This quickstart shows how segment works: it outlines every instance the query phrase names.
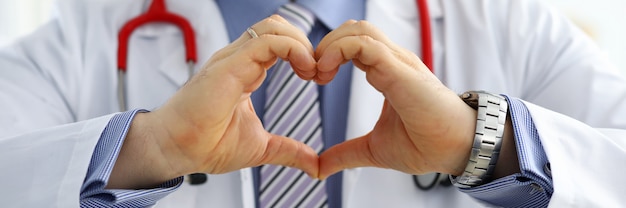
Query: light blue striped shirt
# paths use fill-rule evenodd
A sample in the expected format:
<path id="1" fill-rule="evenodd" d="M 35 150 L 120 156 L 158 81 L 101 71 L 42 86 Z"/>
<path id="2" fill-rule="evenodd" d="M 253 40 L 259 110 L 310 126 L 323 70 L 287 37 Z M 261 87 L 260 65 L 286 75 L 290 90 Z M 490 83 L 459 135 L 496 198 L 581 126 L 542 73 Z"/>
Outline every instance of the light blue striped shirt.
<path id="1" fill-rule="evenodd" d="M 116 115 L 111 119 L 101 135 L 101 137 L 95 148 L 87 173 L 85 181 L 81 189 L 80 202 L 80 207 L 147 207 L 155 204 L 157 201 L 173 191 L 182 184 L 183 178 L 181 177 L 170 180 L 154 189 L 140 190 L 130 190 L 104 189 L 109 178 L 133 118 L 139 112 L 147 112 L 142 110 L 134 110 Z"/>
<path id="2" fill-rule="evenodd" d="M 521 173 L 510 175 L 480 186 L 461 190 L 471 196 L 492 206 L 513 207 L 546 207 L 553 192 L 553 189 L 548 160 L 539 140 L 538 134 L 527 109 L 521 100 L 507 97 L 513 126 Z M 162 184 L 159 188 L 144 190 L 110 190 L 104 189 L 112 170 L 114 162 L 118 155 L 122 144 L 130 126 L 130 122 L 136 113 L 146 111 L 134 110 L 123 113 L 114 116 L 105 129 L 95 149 L 87 175 L 86 179 L 81 190 L 80 201 L 81 207 L 146 207 L 154 204 L 159 200 L 175 190 L 182 182 L 182 176 Z"/>
<path id="3" fill-rule="evenodd" d="M 498 179 L 484 185 L 467 189 L 461 189 L 462 192 L 466 193 L 475 198 L 488 204 L 504 207 L 547 207 L 548 203 L 553 192 L 553 186 L 549 166 L 549 162 L 542 146 L 536 129 L 529 112 L 523 102 L 517 99 L 511 98 L 505 95 L 509 103 L 509 111 L 511 116 L 521 173 L 515 174 Z"/>

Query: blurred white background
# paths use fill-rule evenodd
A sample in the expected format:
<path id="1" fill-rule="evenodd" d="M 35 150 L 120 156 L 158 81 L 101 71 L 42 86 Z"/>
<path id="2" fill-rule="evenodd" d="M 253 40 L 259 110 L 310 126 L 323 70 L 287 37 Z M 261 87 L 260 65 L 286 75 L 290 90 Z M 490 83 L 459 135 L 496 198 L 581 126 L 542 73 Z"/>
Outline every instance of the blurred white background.
<path id="1" fill-rule="evenodd" d="M 8 43 L 21 36 L 31 32 L 39 25 L 46 21 L 51 15 L 51 5 L 54 0 L 0 0 L 0 46 Z"/>
<path id="2" fill-rule="evenodd" d="M 555 7 L 569 17 L 592 36 L 607 55 L 624 74 L 626 74 L 626 41 L 622 40 L 626 37 L 626 0 L 543 0 L 548 4 Z M 0 0 L 0 34 L 0 46 L 4 45 L 12 41 L 21 36 L 33 31 L 36 27 L 46 21 L 51 15 L 51 6 L 54 0 Z"/>

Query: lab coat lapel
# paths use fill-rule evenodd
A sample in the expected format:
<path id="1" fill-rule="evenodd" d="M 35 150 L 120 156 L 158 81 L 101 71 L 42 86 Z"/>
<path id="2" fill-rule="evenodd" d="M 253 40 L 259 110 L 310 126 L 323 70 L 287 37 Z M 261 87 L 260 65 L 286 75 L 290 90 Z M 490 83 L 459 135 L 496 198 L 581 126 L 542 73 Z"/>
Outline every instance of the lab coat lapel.
<path id="1" fill-rule="evenodd" d="M 161 57 L 162 61 L 157 70 L 164 76 L 168 78 L 166 79 L 176 86 L 181 86 L 188 80 L 189 76 L 189 67 L 185 59 L 185 48 L 181 39 L 178 45 L 173 46 L 173 50 L 165 52 L 166 54 Z M 194 73 L 197 64 L 195 64 L 191 67 L 194 67 Z M 174 40 L 170 42 L 175 42 Z"/>
<path id="2" fill-rule="evenodd" d="M 150 24 L 142 27 L 130 37 L 129 48 L 129 57 L 127 66 L 126 78 L 127 108 L 132 109 L 137 108 L 152 109 L 162 104 L 184 84 L 188 76 L 187 67 L 185 61 L 184 47 L 180 32 L 176 31 L 176 27 L 169 25 L 162 25 Z"/>
<path id="3" fill-rule="evenodd" d="M 214 1 L 194 0 L 188 0 L 186 1 L 176 1 L 176 3 L 168 3 L 168 10 L 186 18 L 192 26 L 195 34 L 196 46 L 198 57 L 197 63 L 193 65 L 193 73 L 195 74 L 214 52 L 228 44 L 228 35 L 226 31 L 222 17 Z M 160 51 L 158 56 L 160 64 L 157 69 L 159 73 L 166 77 L 168 81 L 177 86 L 182 86 L 189 79 L 189 67 L 186 58 L 186 53 L 183 35 L 179 28 L 169 25 L 150 24 L 145 26 L 160 27 L 158 31 L 152 31 L 148 29 L 143 31 L 138 30 L 139 35 L 144 38 L 154 38 L 165 39 L 165 41 L 158 42 L 161 48 L 167 48 L 167 51 Z M 225 28 L 217 30 L 215 28 Z"/>

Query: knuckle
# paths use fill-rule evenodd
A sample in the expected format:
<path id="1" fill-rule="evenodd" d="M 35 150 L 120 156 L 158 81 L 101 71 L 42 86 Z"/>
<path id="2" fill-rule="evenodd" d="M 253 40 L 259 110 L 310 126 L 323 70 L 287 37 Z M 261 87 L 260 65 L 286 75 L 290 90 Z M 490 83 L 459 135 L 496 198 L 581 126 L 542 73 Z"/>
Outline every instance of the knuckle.
<path id="1" fill-rule="evenodd" d="M 359 21 L 352 19 L 350 19 L 345 22 L 343 23 L 346 24 L 354 24 L 358 22 Z"/>
<path id="2" fill-rule="evenodd" d="M 286 22 L 286 19 L 285 19 L 281 16 L 277 14 L 273 14 L 268 18 L 267 18 L 268 20 L 273 21 L 282 22 Z"/>
<path id="3" fill-rule="evenodd" d="M 359 28 L 370 29 L 374 26 L 373 25 L 367 21 L 365 20 L 360 20 L 355 23 Z"/>
<path id="4" fill-rule="evenodd" d="M 356 23 L 357 21 L 353 19 L 348 19 L 350 20 L 345 21 L 341 24 L 340 28 L 343 28 L 348 27 Z"/>
<path id="5" fill-rule="evenodd" d="M 357 38 L 361 41 L 363 41 L 369 43 L 374 41 L 374 39 L 368 35 L 358 35 Z"/>
<path id="6" fill-rule="evenodd" d="M 248 40 L 239 47 L 238 52 L 239 50 L 243 50 L 250 49 L 254 44 L 254 43 L 258 41 L 257 39 L 261 39 L 263 37 L 261 37 L 262 35 L 257 38 L 255 38 Z"/>
<path id="7" fill-rule="evenodd" d="M 271 30 L 280 24 L 282 24 L 281 21 L 281 20 L 285 20 L 283 18 L 275 14 L 271 16 L 262 20 L 254 26 L 254 29 L 258 31 L 259 29 L 264 30 Z"/>
<path id="8" fill-rule="evenodd" d="M 279 19 L 283 18 L 280 15 L 274 14 L 270 16 L 269 17 L 262 20 L 262 23 L 269 23 L 279 21 Z"/>

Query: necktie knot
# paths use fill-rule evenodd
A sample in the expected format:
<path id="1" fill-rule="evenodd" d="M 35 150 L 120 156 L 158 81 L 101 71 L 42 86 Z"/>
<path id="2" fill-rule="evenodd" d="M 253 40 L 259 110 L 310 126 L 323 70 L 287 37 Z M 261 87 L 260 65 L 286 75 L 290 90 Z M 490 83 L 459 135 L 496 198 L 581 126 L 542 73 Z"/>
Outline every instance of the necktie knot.
<path id="1" fill-rule="evenodd" d="M 280 7 L 276 13 L 284 18 L 289 22 L 297 27 L 307 34 L 311 31 L 311 29 L 314 24 L 315 20 L 315 16 L 313 12 L 302 6 L 298 4 L 294 3 L 287 3 Z"/>

